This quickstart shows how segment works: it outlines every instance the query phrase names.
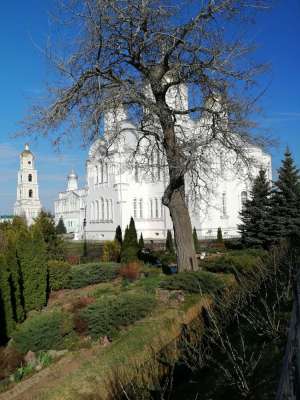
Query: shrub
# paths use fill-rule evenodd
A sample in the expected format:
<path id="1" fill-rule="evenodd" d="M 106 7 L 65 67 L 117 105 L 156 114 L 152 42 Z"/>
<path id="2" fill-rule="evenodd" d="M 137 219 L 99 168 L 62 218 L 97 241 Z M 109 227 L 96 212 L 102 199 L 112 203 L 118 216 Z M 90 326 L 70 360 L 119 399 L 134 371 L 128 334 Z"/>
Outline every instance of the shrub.
<path id="1" fill-rule="evenodd" d="M 121 261 L 122 263 L 126 263 L 132 261 L 136 261 L 138 258 L 138 252 L 139 250 L 137 238 L 137 234 L 134 221 L 132 217 L 131 218 L 129 228 L 127 227 L 125 231 L 124 239 L 122 244 L 121 253 Z"/>
<path id="2" fill-rule="evenodd" d="M 88 327 L 88 331 L 91 337 L 95 339 L 104 336 L 113 337 L 121 328 L 129 325 L 145 317 L 153 308 L 155 304 L 155 299 L 148 295 L 127 294 L 123 294 L 116 298 L 108 298 L 95 303 L 85 308 L 80 315 L 83 321 L 86 321 Z"/>
<path id="3" fill-rule="evenodd" d="M 116 240 L 112 240 L 114 241 L 105 241 L 103 248 L 102 258 L 101 256 L 101 258 L 103 262 L 111 262 L 109 261 L 118 262 L 120 259 L 121 247 L 120 243 Z"/>
<path id="4" fill-rule="evenodd" d="M 41 350 L 58 349 L 63 348 L 65 338 L 73 329 L 73 325 L 70 317 L 66 313 L 58 312 L 53 312 L 51 313 L 47 313 L 37 314 L 28 319 L 22 324 L 17 329 L 13 335 L 13 341 L 17 350 L 24 354 L 30 350 L 35 352 Z"/>
<path id="5" fill-rule="evenodd" d="M 160 283 L 160 287 L 164 289 L 173 290 L 182 290 L 186 291 L 190 293 L 201 293 L 216 294 L 220 290 L 224 288 L 224 284 L 222 280 L 214 274 L 209 272 L 203 271 L 199 271 L 195 272 L 183 272 L 169 277 L 165 279 Z"/>
<path id="6" fill-rule="evenodd" d="M 67 256 L 66 257 L 66 261 L 71 265 L 76 265 L 80 264 L 80 255 L 69 255 Z"/>
<path id="7" fill-rule="evenodd" d="M 260 250 L 247 250 L 242 252 L 240 251 L 230 253 L 223 256 L 212 262 L 208 262 L 205 266 L 206 271 L 216 272 L 229 273 L 246 275 L 247 274 L 252 273 L 258 270 L 262 264 L 263 259 L 267 256 L 267 252 Z"/>
<path id="8" fill-rule="evenodd" d="M 119 273 L 122 277 L 131 281 L 133 281 L 139 278 L 140 274 L 141 266 L 139 262 L 134 262 L 134 261 L 126 264 L 121 267 Z"/>
<path id="9" fill-rule="evenodd" d="M 69 286 L 70 278 L 70 273 L 71 267 L 69 263 L 62 261 L 50 260 L 52 261 L 48 261 L 48 268 L 49 284 L 50 290 L 57 290 L 65 288 Z"/>
<path id="10" fill-rule="evenodd" d="M 78 288 L 102 282 L 106 282 L 115 279 L 118 275 L 119 270 L 119 266 L 115 264 L 108 264 L 110 263 L 102 264 L 96 263 L 87 264 L 83 265 L 75 266 L 71 269 L 70 276 L 70 288 Z"/>

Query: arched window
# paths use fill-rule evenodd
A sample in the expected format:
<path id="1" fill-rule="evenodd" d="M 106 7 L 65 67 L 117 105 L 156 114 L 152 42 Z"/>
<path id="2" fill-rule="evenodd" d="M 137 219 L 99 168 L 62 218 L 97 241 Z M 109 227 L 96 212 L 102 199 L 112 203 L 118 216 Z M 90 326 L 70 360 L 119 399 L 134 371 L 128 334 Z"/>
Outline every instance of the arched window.
<path id="1" fill-rule="evenodd" d="M 222 214 L 223 216 L 227 216 L 227 197 L 225 192 L 223 192 L 222 195 Z"/>
<path id="2" fill-rule="evenodd" d="M 28 181 L 31 182 L 32 182 L 32 174 L 29 174 L 28 177 Z"/>
<path id="3" fill-rule="evenodd" d="M 159 207 L 158 200 L 159 199 L 155 198 L 155 218 L 159 218 Z"/>
<path id="4" fill-rule="evenodd" d="M 105 163 L 105 182 L 108 183 L 108 163 Z"/>
<path id="5" fill-rule="evenodd" d="M 135 219 L 137 216 L 137 199 L 135 199 L 137 198 L 133 199 L 133 215 Z"/>
<path id="6" fill-rule="evenodd" d="M 110 217 L 112 221 L 113 219 L 113 202 L 111 198 L 110 200 Z"/>
<path id="7" fill-rule="evenodd" d="M 31 188 L 28 193 L 30 199 L 31 198 L 33 197 L 33 191 Z"/>
<path id="8" fill-rule="evenodd" d="M 105 207 L 104 200 L 105 199 L 101 198 L 101 219 L 104 220 L 105 218 Z"/>
<path id="9" fill-rule="evenodd" d="M 92 201 L 90 208 L 90 216 L 92 222 L 94 219 L 94 204 Z"/>
<path id="10" fill-rule="evenodd" d="M 241 194 L 241 202 L 242 208 L 244 208 L 247 201 L 247 196 L 248 198 L 247 191 L 242 191 Z"/>
<path id="11" fill-rule="evenodd" d="M 103 162 L 101 162 L 100 167 L 100 183 L 103 183 L 104 181 L 104 167 Z"/>
<path id="12" fill-rule="evenodd" d="M 109 220 L 110 220 L 110 210 L 109 205 L 109 201 L 107 198 L 106 203 L 106 219 Z"/>
<path id="13" fill-rule="evenodd" d="M 150 199 L 150 216 L 152 220 L 153 218 L 153 201 L 154 200 Z"/>
<path id="14" fill-rule="evenodd" d="M 140 199 L 139 202 L 139 215 L 142 220 L 143 217 L 143 199 Z"/>
<path id="15" fill-rule="evenodd" d="M 95 166 L 94 175 L 95 180 L 94 181 L 96 185 L 98 182 L 98 166 Z"/>
<path id="16" fill-rule="evenodd" d="M 96 216 L 97 221 L 101 220 L 100 219 L 100 207 L 98 199 L 96 202 L 96 207 L 97 211 Z"/>

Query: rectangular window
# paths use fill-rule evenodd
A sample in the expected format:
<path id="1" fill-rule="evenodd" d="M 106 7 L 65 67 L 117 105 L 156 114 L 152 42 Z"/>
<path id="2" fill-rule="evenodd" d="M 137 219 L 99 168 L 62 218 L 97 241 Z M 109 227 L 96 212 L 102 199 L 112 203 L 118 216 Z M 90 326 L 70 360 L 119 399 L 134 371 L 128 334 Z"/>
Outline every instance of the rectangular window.
<path id="1" fill-rule="evenodd" d="M 134 218 L 137 218 L 137 199 L 134 199 L 133 202 L 133 214 Z"/>

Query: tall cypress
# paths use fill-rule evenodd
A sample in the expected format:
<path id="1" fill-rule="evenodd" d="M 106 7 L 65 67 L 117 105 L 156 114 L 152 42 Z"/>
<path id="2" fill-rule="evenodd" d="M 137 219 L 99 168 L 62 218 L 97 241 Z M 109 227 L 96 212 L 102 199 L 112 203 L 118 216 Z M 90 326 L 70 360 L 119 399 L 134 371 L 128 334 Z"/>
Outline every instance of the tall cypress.
<path id="1" fill-rule="evenodd" d="M 122 230 L 120 225 L 118 225 L 116 229 L 115 236 L 115 240 L 119 242 L 120 245 L 122 245 Z"/>
<path id="2" fill-rule="evenodd" d="M 273 243 L 277 242 L 282 238 L 286 238 L 295 234 L 299 234 L 300 224 L 300 178 L 299 171 L 295 165 L 292 155 L 289 149 L 287 149 L 284 155 L 284 159 L 282 160 L 282 164 L 278 171 L 278 178 L 275 184 L 272 199 L 270 218 L 270 230 Z"/>
<path id="3" fill-rule="evenodd" d="M 172 234 L 170 230 L 167 230 L 166 247 L 166 251 L 171 254 L 174 254 L 174 248 Z"/>
<path id="4" fill-rule="evenodd" d="M 17 250 L 17 254 L 21 270 L 23 282 L 23 292 L 25 311 L 27 312 L 34 309 L 40 309 L 46 304 L 47 284 L 47 255 L 46 246 L 44 242 L 43 237 L 36 225 L 29 231 L 22 231 L 19 236 Z"/>
<path id="5" fill-rule="evenodd" d="M 8 339 L 15 328 L 15 322 L 14 313 L 11 294 L 11 275 L 6 262 L 4 255 L 0 253 L 0 323 L 0 342 L 3 343 Z"/>
<path id="6" fill-rule="evenodd" d="M 138 259 L 138 250 L 139 250 L 137 238 L 137 234 L 134 221 L 132 217 L 131 218 L 129 226 L 129 227 L 126 228 L 121 250 L 121 262 L 125 263 L 126 262 L 134 261 Z"/>
<path id="7" fill-rule="evenodd" d="M 199 250 L 199 242 L 196 229 L 194 226 L 193 231 L 193 238 L 195 250 L 197 253 Z"/>
<path id="8" fill-rule="evenodd" d="M 250 193 L 250 198 L 246 201 L 240 214 L 242 224 L 238 225 L 240 230 L 243 244 L 248 247 L 268 247 L 271 242 L 269 221 L 270 215 L 270 205 L 271 185 L 267 178 L 265 170 L 260 170 L 258 176 L 255 178 L 252 189 Z"/>

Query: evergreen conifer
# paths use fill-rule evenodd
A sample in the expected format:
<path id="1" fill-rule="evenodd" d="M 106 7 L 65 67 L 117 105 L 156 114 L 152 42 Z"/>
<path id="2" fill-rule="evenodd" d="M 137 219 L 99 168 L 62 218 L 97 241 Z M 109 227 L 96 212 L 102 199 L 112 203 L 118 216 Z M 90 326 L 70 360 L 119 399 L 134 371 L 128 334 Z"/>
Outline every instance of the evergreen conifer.
<path id="1" fill-rule="evenodd" d="M 64 250 L 63 243 L 62 239 L 58 237 L 56 229 L 55 224 L 54 218 L 52 214 L 43 210 L 42 210 L 36 219 L 34 225 L 40 232 L 46 245 L 46 250 L 48 259 L 62 259 L 64 254 Z"/>
<path id="2" fill-rule="evenodd" d="M 62 217 L 61 216 L 56 227 L 56 233 L 59 234 L 66 234 L 67 232 L 64 222 Z"/>
<path id="3" fill-rule="evenodd" d="M 221 227 L 219 227 L 217 231 L 217 241 L 218 243 L 222 243 L 223 241 L 223 236 Z"/>
<path id="4" fill-rule="evenodd" d="M 15 322 L 14 313 L 11 295 L 11 275 L 6 262 L 4 255 L 0 254 L 0 308 L 0 323 L 1 321 L 0 330 L 0 341 L 3 343 L 8 339 L 15 328 Z"/>
<path id="5" fill-rule="evenodd" d="M 122 230 L 120 225 L 118 225 L 116 229 L 115 236 L 115 240 L 119 242 L 120 245 L 122 245 Z"/>
<path id="6" fill-rule="evenodd" d="M 174 254 L 174 248 L 172 234 L 170 230 L 167 231 L 166 246 L 166 251 L 170 254 Z"/>
<path id="7" fill-rule="evenodd" d="M 29 231 L 23 231 L 19 234 L 17 249 L 17 254 L 21 269 L 23 284 L 23 294 L 25 311 L 27 312 L 34 309 L 40 309 L 46 304 L 47 286 L 47 256 L 46 245 L 43 239 L 43 235 L 39 230 L 37 226 L 35 226 Z"/>
<path id="8" fill-rule="evenodd" d="M 193 238 L 195 250 L 197 253 L 199 250 L 199 242 L 196 229 L 194 226 L 193 233 Z"/>
<path id="9" fill-rule="evenodd" d="M 242 243 L 248 247 L 262 247 L 267 248 L 270 244 L 271 239 L 270 236 L 269 217 L 270 219 L 271 186 L 267 178 L 265 170 L 260 170 L 258 176 L 255 178 L 252 189 L 250 193 L 250 197 L 243 206 L 243 208 L 240 214 L 242 224 L 239 225 L 239 229 L 241 233 Z"/>
<path id="10" fill-rule="evenodd" d="M 270 231 L 270 235 L 273 243 L 277 243 L 282 238 L 286 238 L 292 235 L 299 235 L 300 223 L 300 178 L 299 171 L 296 167 L 290 151 L 287 149 L 284 155 L 284 159 L 281 166 L 278 171 L 278 176 L 273 193 L 271 204 L 270 221 L 269 219 Z"/>
<path id="11" fill-rule="evenodd" d="M 131 218 L 129 228 L 127 227 L 125 231 L 124 240 L 122 244 L 121 255 L 121 262 L 124 263 L 137 260 L 138 258 L 138 252 L 139 248 L 137 238 L 137 234 L 134 221 L 132 217 Z"/>
<path id="12" fill-rule="evenodd" d="M 144 241 L 142 233 L 141 234 L 139 240 L 139 244 L 138 242 L 139 248 L 140 250 L 144 249 Z"/>

